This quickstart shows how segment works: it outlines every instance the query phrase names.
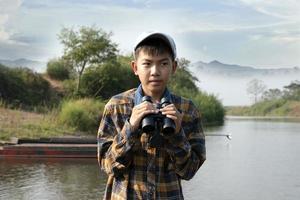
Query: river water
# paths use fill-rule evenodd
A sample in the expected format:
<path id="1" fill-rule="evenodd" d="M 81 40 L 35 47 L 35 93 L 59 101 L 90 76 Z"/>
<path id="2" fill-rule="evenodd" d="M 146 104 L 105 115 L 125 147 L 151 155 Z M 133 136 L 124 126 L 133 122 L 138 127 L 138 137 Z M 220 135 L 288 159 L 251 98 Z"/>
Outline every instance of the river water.
<path id="1" fill-rule="evenodd" d="M 224 126 L 208 129 L 204 132 L 208 135 L 217 134 L 232 134 L 232 140 L 219 136 L 207 136 L 207 160 L 192 180 L 182 182 L 185 199 L 198 200 L 252 200 L 256 199 L 271 200 L 298 200 L 300 196 L 300 123 L 290 120 L 282 120 L 228 119 Z M 72 200 L 91 199 L 101 199 L 105 188 L 106 176 L 99 169 L 96 160 L 87 159 L 64 159 L 38 160 L 34 159 L 16 160 L 0 160 L 0 200 L 7 200 L 21 199 L 28 200 L 68 199 Z"/>

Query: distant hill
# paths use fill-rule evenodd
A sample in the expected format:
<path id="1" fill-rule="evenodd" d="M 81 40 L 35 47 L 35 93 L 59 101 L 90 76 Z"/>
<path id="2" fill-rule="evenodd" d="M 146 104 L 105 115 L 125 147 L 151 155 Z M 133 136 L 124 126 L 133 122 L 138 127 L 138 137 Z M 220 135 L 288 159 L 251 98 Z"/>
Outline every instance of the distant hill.
<path id="1" fill-rule="evenodd" d="M 225 77 L 227 76 L 237 78 L 242 78 L 252 76 L 268 76 L 285 75 L 300 74 L 300 69 L 299 67 L 287 68 L 274 68 L 270 69 L 266 68 L 257 68 L 253 67 L 227 64 L 222 63 L 218 61 L 214 60 L 214 61 L 207 63 L 201 61 L 194 63 L 190 66 L 191 71 L 198 73 L 204 73 L 206 74 L 220 76 Z"/>
<path id="2" fill-rule="evenodd" d="M 262 81 L 266 85 L 267 89 L 276 88 L 281 89 L 295 80 L 300 80 L 300 71 L 299 67 L 281 68 L 260 68 L 256 67 L 244 66 L 233 64 L 227 64 L 214 60 L 214 61 L 207 63 L 201 61 L 193 63 L 189 66 L 189 69 L 194 76 L 198 78 L 197 86 L 201 89 L 210 93 L 212 93 L 218 96 L 226 106 L 229 105 L 249 105 L 253 102 L 250 97 L 247 93 L 247 85 L 250 81 L 254 79 L 258 79 Z"/>
<path id="3" fill-rule="evenodd" d="M 6 66 L 11 67 L 26 67 L 32 69 L 33 71 L 40 72 L 45 72 L 46 70 L 46 63 L 44 62 L 37 61 L 21 58 L 22 59 L 10 60 L 0 59 L 0 63 Z"/>

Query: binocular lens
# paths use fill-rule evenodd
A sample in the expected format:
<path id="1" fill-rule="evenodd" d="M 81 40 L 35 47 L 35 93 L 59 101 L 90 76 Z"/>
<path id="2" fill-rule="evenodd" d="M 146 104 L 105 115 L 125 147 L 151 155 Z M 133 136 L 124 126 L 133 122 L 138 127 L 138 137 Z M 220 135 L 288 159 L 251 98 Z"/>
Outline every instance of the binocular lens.
<path id="1" fill-rule="evenodd" d="M 168 118 L 164 118 L 163 133 L 166 135 L 170 135 L 174 133 L 175 131 L 175 125 L 174 121 Z"/>
<path id="2" fill-rule="evenodd" d="M 153 118 L 149 116 L 145 118 L 142 120 L 142 128 L 143 132 L 149 133 L 150 132 L 154 131 L 155 127 L 154 125 L 155 123 Z"/>

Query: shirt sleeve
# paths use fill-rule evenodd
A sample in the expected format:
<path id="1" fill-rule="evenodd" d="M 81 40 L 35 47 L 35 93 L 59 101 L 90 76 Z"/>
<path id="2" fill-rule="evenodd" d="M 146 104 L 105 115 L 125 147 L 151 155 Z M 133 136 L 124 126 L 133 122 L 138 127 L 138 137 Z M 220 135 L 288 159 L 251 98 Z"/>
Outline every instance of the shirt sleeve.
<path id="1" fill-rule="evenodd" d="M 203 131 L 200 117 L 199 113 L 193 104 L 191 104 L 189 111 L 187 116 L 188 120 L 183 120 L 182 125 L 180 132 L 173 136 L 170 136 L 167 140 L 166 148 L 169 153 L 175 169 L 175 172 L 183 179 L 188 180 L 192 178 L 206 159 L 205 137 Z"/>
<path id="2" fill-rule="evenodd" d="M 131 126 L 127 118 L 122 113 L 118 113 L 116 106 L 106 105 L 104 110 L 100 124 L 97 137 L 98 145 L 98 161 L 101 168 L 103 170 L 108 174 L 114 175 L 115 177 L 120 176 L 124 173 L 130 164 L 132 159 L 132 153 L 133 147 L 138 137 L 138 133 L 133 131 Z"/>

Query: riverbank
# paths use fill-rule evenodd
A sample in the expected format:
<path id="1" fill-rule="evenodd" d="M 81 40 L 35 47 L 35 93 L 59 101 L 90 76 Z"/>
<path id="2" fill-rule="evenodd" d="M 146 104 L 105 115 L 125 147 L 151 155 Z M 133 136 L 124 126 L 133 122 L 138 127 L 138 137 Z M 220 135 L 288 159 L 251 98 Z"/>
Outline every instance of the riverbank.
<path id="1" fill-rule="evenodd" d="M 50 137 L 73 136 L 77 136 L 84 135 L 83 133 L 76 131 L 72 128 L 58 123 L 55 113 L 51 113 L 43 114 L 14 109 L 11 109 L 0 107 L 0 141 L 9 141 L 11 137 L 22 138 L 37 138 L 46 137 L 50 138 Z"/>
<path id="2" fill-rule="evenodd" d="M 257 119 L 260 120 L 258 119 L 275 120 L 279 119 L 286 120 L 284 119 L 291 120 L 299 120 L 300 122 L 300 117 L 284 116 L 246 116 L 230 115 L 226 115 L 225 118 L 225 120 L 234 119 L 249 119 L 253 120 Z"/>
<path id="3" fill-rule="evenodd" d="M 258 117 L 276 117 L 285 118 L 287 117 L 296 118 L 300 117 L 300 101 L 295 101 L 279 99 L 278 100 L 266 101 L 260 102 L 250 106 L 229 106 L 225 108 L 226 110 L 226 115 L 235 116 L 249 116 L 257 118 Z"/>
<path id="4" fill-rule="evenodd" d="M 285 116 L 287 117 L 277 116 L 231 116 L 229 115 L 225 117 L 225 120 L 236 120 L 259 121 L 266 121 L 283 122 L 293 122 L 300 123 L 300 117 L 291 117 Z"/>

